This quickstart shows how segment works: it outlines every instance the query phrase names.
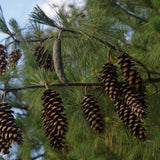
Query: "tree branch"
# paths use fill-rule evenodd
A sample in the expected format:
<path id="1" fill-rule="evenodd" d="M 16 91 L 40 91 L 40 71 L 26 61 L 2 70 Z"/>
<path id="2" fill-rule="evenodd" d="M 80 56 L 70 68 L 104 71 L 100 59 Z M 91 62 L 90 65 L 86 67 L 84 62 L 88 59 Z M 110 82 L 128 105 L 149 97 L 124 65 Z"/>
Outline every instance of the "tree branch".
<path id="1" fill-rule="evenodd" d="M 144 19 L 133 14 L 129 12 L 123 8 L 115 2 L 112 0 L 112 3 L 122 10 L 124 12 L 130 16 L 134 17 L 135 18 L 140 20 L 141 21 L 146 22 L 144 23 L 148 22 L 148 21 Z"/>
<path id="2" fill-rule="evenodd" d="M 48 86 L 51 87 L 60 87 L 75 86 L 103 86 L 103 83 L 93 82 L 73 82 L 71 83 L 66 83 L 68 84 L 64 83 L 58 83 L 50 85 Z M 24 90 L 28 89 L 41 88 L 46 88 L 45 85 L 29 85 L 31 86 L 26 86 L 15 88 L 8 88 L 6 89 L 0 88 L 0 91 L 13 92 L 13 91 Z M 144 78 L 143 83 L 159 83 L 160 81 L 160 77 L 156 78 L 145 79 Z"/>
<path id="3" fill-rule="evenodd" d="M 37 156 L 32 158 L 32 160 L 36 160 L 37 158 L 44 157 L 45 154 L 41 154 Z"/>

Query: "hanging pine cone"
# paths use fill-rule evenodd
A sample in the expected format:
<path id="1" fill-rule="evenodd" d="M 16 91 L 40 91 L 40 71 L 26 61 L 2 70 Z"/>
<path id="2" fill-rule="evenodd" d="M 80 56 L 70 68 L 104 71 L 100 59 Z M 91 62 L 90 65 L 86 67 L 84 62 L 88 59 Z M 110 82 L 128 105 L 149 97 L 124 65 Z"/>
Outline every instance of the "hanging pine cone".
<path id="1" fill-rule="evenodd" d="M 16 65 L 18 61 L 21 57 L 22 55 L 20 50 L 19 49 L 15 49 L 15 51 L 14 49 L 10 55 L 9 53 L 8 62 L 8 66 L 15 65 Z"/>
<path id="2" fill-rule="evenodd" d="M 132 91 L 132 90 L 128 84 L 124 83 L 119 83 L 119 86 L 121 91 L 121 95 L 124 99 L 124 100 L 126 103 L 135 114 L 137 117 L 141 118 L 145 118 L 146 116 L 145 110 L 144 109 L 136 96 Z"/>
<path id="3" fill-rule="evenodd" d="M 4 75 L 4 74 L 6 70 L 7 60 L 6 62 L 7 54 L 5 51 L 5 46 L 1 45 L 0 46 L 0 75 Z"/>
<path id="4" fill-rule="evenodd" d="M 119 90 L 117 86 L 118 82 L 117 81 L 117 77 L 118 77 L 116 72 L 116 68 L 111 62 L 107 62 L 103 67 L 102 71 L 100 72 L 103 73 L 102 77 L 105 88 L 105 90 L 106 94 L 114 100 L 118 97 L 119 93 Z"/>
<path id="5" fill-rule="evenodd" d="M 42 46 L 44 45 L 39 45 L 35 50 L 34 56 L 38 57 L 36 59 L 36 60 L 39 64 L 40 68 L 41 67 L 43 66 L 47 72 L 49 70 L 52 71 L 53 71 L 54 67 L 52 60 L 52 58 L 47 49 L 46 51 L 44 47 Z"/>
<path id="6" fill-rule="evenodd" d="M 58 150 L 60 150 L 62 149 L 64 144 L 63 139 L 65 139 L 64 135 L 65 135 L 67 128 L 67 124 L 65 116 L 66 116 L 64 112 L 65 109 L 64 108 L 61 104 L 62 104 L 62 101 L 58 94 L 54 91 L 50 89 L 47 89 L 44 93 L 41 99 L 44 100 L 43 106 L 45 107 L 42 110 L 42 117 L 43 123 L 46 133 L 46 134 L 50 141 L 51 146 Z"/>
<path id="7" fill-rule="evenodd" d="M 125 80 L 132 89 L 134 93 L 135 93 L 138 98 L 139 102 L 142 104 L 143 108 L 147 108 L 146 101 L 146 99 L 145 88 L 142 82 L 142 80 L 135 66 L 134 61 L 129 55 L 125 53 L 121 53 L 118 57 L 118 62 L 120 67 L 123 71 L 123 73 Z"/>
<path id="8" fill-rule="evenodd" d="M 4 102 L 3 102 L 1 103 L 0 104 L 0 142 L 1 142 L 0 146 L 0 150 L 4 151 L 3 152 L 3 154 L 8 154 L 9 152 L 8 150 L 12 142 L 16 142 L 19 145 L 21 145 L 23 140 L 21 135 L 20 130 L 16 124 L 15 120 L 12 114 L 14 112 L 10 110 L 11 108 L 11 106 Z"/>
<path id="9" fill-rule="evenodd" d="M 90 95 L 85 95 L 82 102 L 80 103 L 83 105 L 83 109 L 82 109 L 84 113 L 86 118 L 90 125 L 92 129 L 96 131 L 98 133 L 102 133 L 104 130 L 104 122 L 101 114 L 100 111 L 99 105 L 95 104 L 98 102 Z"/>
<path id="10" fill-rule="evenodd" d="M 116 99 L 118 100 L 114 101 L 115 110 L 118 114 L 121 120 L 123 121 L 127 128 L 130 132 L 130 133 L 136 137 L 141 141 L 144 141 L 146 138 L 145 132 L 146 130 L 142 124 L 142 122 L 138 119 L 137 118 L 133 112 L 131 111 L 129 107 L 127 107 L 123 101 L 124 100 Z"/>
<path id="11" fill-rule="evenodd" d="M 57 76 L 62 83 L 68 83 L 68 80 L 67 79 L 64 71 L 62 58 L 61 53 L 61 38 L 60 40 L 59 38 L 55 40 L 53 44 L 53 58 L 55 71 L 57 75 Z"/>

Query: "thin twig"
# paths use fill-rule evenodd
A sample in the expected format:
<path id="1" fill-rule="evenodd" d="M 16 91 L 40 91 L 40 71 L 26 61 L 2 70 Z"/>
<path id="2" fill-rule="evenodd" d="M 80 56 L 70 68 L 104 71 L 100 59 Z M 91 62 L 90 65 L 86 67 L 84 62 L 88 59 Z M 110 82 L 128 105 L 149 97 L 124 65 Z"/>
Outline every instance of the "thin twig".
<path id="1" fill-rule="evenodd" d="M 112 48 L 110 47 L 108 50 L 107 54 L 108 60 L 109 62 L 110 60 L 110 52 Z"/>
<path id="2" fill-rule="evenodd" d="M 60 39 L 63 31 L 63 29 L 61 29 L 58 35 L 58 39 Z"/>
<path id="3" fill-rule="evenodd" d="M 139 21 L 147 22 L 148 22 L 148 21 L 140 17 L 138 17 L 138 16 L 131 13 L 126 10 L 119 5 L 115 2 L 112 0 L 112 3 L 118 7 L 124 12 L 129 15 L 135 18 L 141 20 Z"/>
<path id="4" fill-rule="evenodd" d="M 149 80 L 151 78 L 151 74 L 147 67 L 140 61 L 136 59 L 132 59 L 137 63 L 139 64 L 146 70 L 148 77 Z"/>
<path id="5" fill-rule="evenodd" d="M 45 83 L 45 88 L 48 89 L 49 89 L 48 85 L 49 84 Z"/>
<path id="6" fill-rule="evenodd" d="M 44 157 L 45 154 L 41 154 L 37 156 L 32 158 L 32 160 L 36 160 L 37 158 Z"/>
<path id="7" fill-rule="evenodd" d="M 157 89 L 154 93 L 150 94 L 149 97 L 154 95 L 158 93 L 159 91 L 160 93 L 160 89 Z"/>

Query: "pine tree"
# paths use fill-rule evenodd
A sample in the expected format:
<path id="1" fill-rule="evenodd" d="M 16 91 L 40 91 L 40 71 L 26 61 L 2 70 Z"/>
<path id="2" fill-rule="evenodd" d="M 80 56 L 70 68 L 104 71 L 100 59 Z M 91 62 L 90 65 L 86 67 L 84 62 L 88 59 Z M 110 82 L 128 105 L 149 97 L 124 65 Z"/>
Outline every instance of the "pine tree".
<path id="1" fill-rule="evenodd" d="M 6 102 L 20 109 L 20 114 L 15 114 L 16 124 L 22 130 L 24 141 L 21 147 L 17 147 L 14 153 L 14 158 L 12 157 L 12 153 L 5 159 L 35 159 L 39 157 L 52 160 L 59 159 L 71 159 L 104 160 L 109 159 L 124 160 L 159 159 L 160 127 L 159 129 L 160 115 L 159 107 L 160 103 L 160 76 L 159 55 L 160 49 L 159 44 L 160 30 L 159 24 L 160 20 L 159 15 L 160 4 L 158 0 L 149 1 L 145 0 L 138 1 L 98 0 L 86 0 L 83 8 L 72 5 L 66 11 L 64 6 L 57 9 L 56 16 L 47 16 L 39 6 L 35 6 L 30 16 L 30 20 L 27 26 L 19 26 L 16 20 L 11 19 L 7 23 L 0 7 L 0 31 L 8 35 L 3 46 L 0 46 L 1 55 L 1 61 L 0 90 L 0 94 L 6 93 Z M 88 95 L 95 97 L 101 110 L 105 125 L 101 134 L 92 131 L 86 119 L 88 116 L 86 107 L 83 112 L 81 102 L 84 95 L 83 89 L 87 86 L 88 90 Z M 53 44 L 59 37 L 61 41 L 61 58 L 63 66 L 63 70 L 69 83 L 60 83 L 60 79 L 53 67 Z M 58 92 L 61 96 L 57 95 L 56 102 L 60 102 L 59 107 L 47 108 L 49 104 L 45 100 L 51 103 L 52 96 L 45 97 L 42 102 L 41 98 L 44 92 L 46 82 L 52 91 Z M 9 54 L 3 54 L 19 48 L 22 52 L 21 62 L 14 67 L 8 67 L 7 63 Z M 0 147 L 3 153 L 10 151 L 10 143 L 6 143 L 0 134 Z M 91 125 L 98 124 L 101 126 L 101 121 L 95 123 L 93 116 L 100 117 L 98 111 L 96 102 L 94 104 L 96 113 L 91 116 Z M 49 116 L 51 112 L 57 116 L 59 125 L 54 124 Z M 64 126 L 56 131 L 59 137 L 52 134 L 57 126 Z M 64 108 L 61 105 L 60 96 L 63 100 Z M 92 113 L 92 108 L 89 108 L 90 114 Z M 3 116 L 7 119 L 6 115 L 3 112 Z M 146 104 L 146 98 L 148 98 L 148 104 Z M 91 103 L 87 102 L 91 107 Z M 107 55 L 107 50 L 110 50 Z M 65 108 L 65 115 L 63 114 Z"/>

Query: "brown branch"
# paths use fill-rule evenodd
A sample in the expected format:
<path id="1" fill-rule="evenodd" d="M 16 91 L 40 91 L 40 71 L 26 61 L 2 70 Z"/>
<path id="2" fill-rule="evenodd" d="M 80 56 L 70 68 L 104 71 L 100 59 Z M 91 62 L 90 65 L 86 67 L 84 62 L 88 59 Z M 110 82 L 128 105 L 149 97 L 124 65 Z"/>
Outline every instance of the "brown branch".
<path id="1" fill-rule="evenodd" d="M 112 61 L 110 59 L 110 54 L 111 48 L 109 48 L 107 53 L 108 61 Z"/>
<path id="2" fill-rule="evenodd" d="M 151 73 L 145 65 L 140 61 L 136 59 L 132 59 L 137 63 L 139 64 L 146 70 L 148 77 L 149 80 L 151 77 Z"/>
<path id="3" fill-rule="evenodd" d="M 60 87 L 75 86 L 103 86 L 103 83 L 97 82 L 73 82 L 71 83 L 66 83 L 68 84 L 64 83 L 58 83 L 50 85 L 48 86 L 51 87 Z M 0 88 L 0 91 L 13 92 L 13 91 L 24 90 L 28 89 L 41 88 L 46 88 L 45 85 L 29 85 L 31 86 L 26 86 L 15 88 L 8 88 L 6 89 Z M 160 81 L 160 77 L 156 78 L 145 79 L 144 78 L 143 83 L 159 83 Z"/>
<path id="4" fill-rule="evenodd" d="M 29 106 L 25 105 L 21 105 L 17 104 L 12 107 L 14 108 L 23 109 L 24 110 L 28 110 L 29 108 Z"/>
<path id="5" fill-rule="evenodd" d="M 157 78 L 144 79 L 143 81 L 145 83 L 156 83 L 160 82 L 160 78 L 159 77 Z"/>
<path id="6" fill-rule="evenodd" d="M 63 83 L 58 83 L 51 85 L 48 86 L 51 87 L 60 87 L 61 85 L 61 87 L 65 86 L 63 87 L 68 86 L 101 86 L 104 84 L 100 83 L 84 83 L 78 82 L 74 82 L 72 83 L 67 83 L 69 84 Z M 45 85 L 30 85 L 32 86 L 27 86 L 15 88 L 10 88 L 4 89 L 0 88 L 1 91 L 11 92 L 21 90 L 31 89 L 38 88 L 46 88 Z"/>

